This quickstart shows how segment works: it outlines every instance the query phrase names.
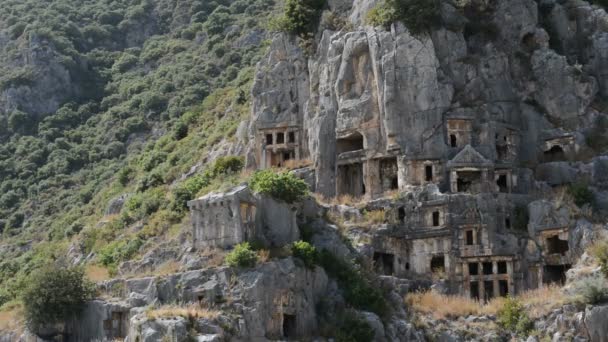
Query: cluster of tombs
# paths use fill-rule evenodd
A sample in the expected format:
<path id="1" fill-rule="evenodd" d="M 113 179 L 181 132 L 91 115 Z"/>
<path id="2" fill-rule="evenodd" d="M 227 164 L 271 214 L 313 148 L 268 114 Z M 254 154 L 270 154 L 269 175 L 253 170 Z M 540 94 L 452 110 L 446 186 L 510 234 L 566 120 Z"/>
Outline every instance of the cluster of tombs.
<path id="1" fill-rule="evenodd" d="M 334 163 L 321 162 L 309 172 L 328 174 L 320 165 L 331 165 L 330 175 L 335 186 L 330 192 L 333 196 L 349 196 L 367 199 L 370 203 L 391 193 L 409 194 L 418 189 L 432 189 L 431 193 L 413 200 L 393 200 L 383 208 L 395 218 L 374 239 L 372 257 L 379 272 L 399 277 L 440 276 L 448 282 L 451 292 L 482 299 L 510 294 L 547 283 L 563 281 L 571 260 L 568 250 L 568 225 L 557 227 L 528 227 L 535 244 L 541 248 L 538 258 L 530 258 L 516 236 L 518 230 L 526 230 L 527 220 L 521 225 L 521 209 L 533 200 L 529 193 L 534 181 L 530 169 L 519 167 L 518 155 L 523 147 L 521 134 L 517 127 L 503 123 L 491 125 L 492 129 L 484 132 L 475 131 L 473 118 L 450 117 L 444 121 L 443 146 L 434 156 L 406 155 L 396 142 L 379 138 L 382 134 L 371 133 L 369 128 L 336 130 Z M 277 245 L 294 240 L 298 234 L 295 216 L 289 207 L 263 200 L 242 187 L 227 193 L 214 194 L 189 202 L 192 214 L 194 242 L 197 247 L 229 247 L 243 241 L 260 240 Z M 290 161 L 309 157 L 306 138 L 309 133 L 302 130 L 300 125 L 292 123 L 259 127 L 256 138 L 255 168 L 287 167 Z M 559 134 L 546 137 L 538 148 L 537 163 L 572 160 L 578 151 L 574 135 Z M 313 180 L 312 188 L 319 190 Z"/>

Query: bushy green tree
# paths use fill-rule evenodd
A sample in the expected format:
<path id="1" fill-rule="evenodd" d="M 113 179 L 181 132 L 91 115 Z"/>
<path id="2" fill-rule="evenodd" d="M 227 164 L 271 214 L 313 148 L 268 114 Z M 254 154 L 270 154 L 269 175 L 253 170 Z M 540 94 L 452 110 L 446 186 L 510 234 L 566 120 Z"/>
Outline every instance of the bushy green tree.
<path id="1" fill-rule="evenodd" d="M 583 207 L 583 206 L 588 204 L 592 205 L 594 201 L 594 196 L 593 192 L 589 189 L 588 184 L 583 182 L 572 183 L 568 188 L 568 192 L 573 198 L 574 203 L 579 207 Z"/>
<path id="2" fill-rule="evenodd" d="M 236 245 L 232 251 L 226 256 L 225 260 L 228 265 L 232 267 L 254 267 L 257 261 L 257 255 L 255 251 L 253 251 L 249 243 L 247 242 Z"/>
<path id="3" fill-rule="evenodd" d="M 276 199 L 289 203 L 293 203 L 302 200 L 308 193 L 308 185 L 302 180 L 297 177 L 292 173 L 286 172 L 277 173 L 271 170 L 264 170 L 258 171 L 250 178 L 249 184 L 254 191 L 268 195 Z"/>
<path id="4" fill-rule="evenodd" d="M 26 322 L 29 328 L 34 331 L 48 324 L 62 323 L 80 313 L 84 308 L 85 303 L 93 298 L 94 292 L 94 286 L 86 279 L 82 270 L 78 268 L 66 268 L 53 266 L 51 267 L 45 267 L 33 273 L 22 295 Z"/>
<path id="5" fill-rule="evenodd" d="M 387 27 L 393 22 L 398 20 L 402 21 L 407 28 L 414 34 L 418 34 L 427 30 L 439 24 L 440 20 L 439 7 L 439 0 L 386 0 L 379 3 L 368 13 L 367 18 L 368 23 L 377 26 L 382 26 Z"/>
<path id="6" fill-rule="evenodd" d="M 518 300 L 512 297 L 508 297 L 503 306 L 499 311 L 497 315 L 498 324 L 504 329 L 520 336 L 526 336 L 529 331 L 533 329 L 533 323 L 530 319 L 523 306 Z"/>
<path id="7" fill-rule="evenodd" d="M 313 31 L 313 25 L 317 22 L 321 10 L 325 4 L 325 0 L 286 0 L 283 16 L 277 19 L 277 21 L 272 25 L 279 30 L 289 32 L 293 34 L 303 36 Z"/>
<path id="8" fill-rule="evenodd" d="M 303 261 L 307 268 L 313 268 L 317 260 L 317 252 L 316 248 L 309 243 L 304 241 L 297 241 L 293 243 L 291 248 L 293 256 Z"/>

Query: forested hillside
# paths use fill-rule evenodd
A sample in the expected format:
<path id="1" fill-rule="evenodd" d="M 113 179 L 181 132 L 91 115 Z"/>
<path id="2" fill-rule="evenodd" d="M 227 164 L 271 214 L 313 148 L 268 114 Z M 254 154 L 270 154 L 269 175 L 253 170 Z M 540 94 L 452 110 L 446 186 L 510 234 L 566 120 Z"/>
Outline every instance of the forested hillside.
<path id="1" fill-rule="evenodd" d="M 248 114 L 253 67 L 263 52 L 267 37 L 264 24 L 275 6 L 272 0 L 56 0 L 6 0 L 0 2 L 0 232 L 0 305 L 16 297 L 26 276 L 33 270 L 62 259 L 69 252 L 71 257 L 82 254 L 81 259 L 95 252 L 94 260 L 111 270 L 121 261 L 130 258 L 143 249 L 150 238 L 164 234 L 177 234 L 178 229 L 170 229 L 185 217 L 185 202 L 216 176 L 210 172 L 183 185 L 182 175 L 205 158 L 214 144 L 234 135 L 241 119 Z M 127 200 L 124 208 L 114 213 L 107 205 L 121 195 Z"/>

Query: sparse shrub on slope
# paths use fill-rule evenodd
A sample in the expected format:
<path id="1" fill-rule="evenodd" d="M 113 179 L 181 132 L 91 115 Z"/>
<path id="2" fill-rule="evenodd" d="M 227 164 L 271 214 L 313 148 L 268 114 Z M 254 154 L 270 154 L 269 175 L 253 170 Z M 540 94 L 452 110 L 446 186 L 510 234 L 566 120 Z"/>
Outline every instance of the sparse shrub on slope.
<path id="1" fill-rule="evenodd" d="M 599 304 L 608 301 L 608 283 L 605 278 L 601 276 L 592 277 L 581 280 L 575 283 L 575 292 L 580 295 L 580 299 L 582 300 L 584 304 Z"/>
<path id="2" fill-rule="evenodd" d="M 30 329 L 34 331 L 47 324 L 61 323 L 70 318 L 73 317 L 82 311 L 86 302 L 92 298 L 94 294 L 94 285 L 84 278 L 84 273 L 81 269 L 73 268 L 47 267 L 37 271 L 32 275 L 26 288 L 23 293 L 24 312 L 27 324 Z"/>
<path id="3" fill-rule="evenodd" d="M 228 265 L 232 267 L 254 267 L 257 261 L 257 255 L 255 251 L 253 251 L 249 243 L 245 242 L 240 244 L 237 244 L 231 252 L 227 254 L 225 260 Z"/>
<path id="4" fill-rule="evenodd" d="M 308 186 L 305 182 L 289 172 L 276 173 L 271 170 L 263 170 L 255 172 L 249 182 L 251 189 L 256 192 L 268 195 L 276 199 L 289 203 L 293 203 L 302 200 L 308 193 Z"/>
<path id="5" fill-rule="evenodd" d="M 272 29 L 288 32 L 296 35 L 303 36 L 313 31 L 313 25 L 318 21 L 320 13 L 325 4 L 325 0 L 286 0 L 283 15 L 271 23 Z"/>
<path id="6" fill-rule="evenodd" d="M 372 25 L 377 26 L 382 26 L 386 28 L 392 23 L 398 20 L 402 21 L 407 28 L 414 34 L 418 34 L 427 30 L 435 26 L 440 22 L 439 9 L 439 0 L 386 0 L 376 5 L 367 15 L 367 22 Z"/>
<path id="7" fill-rule="evenodd" d="M 301 259 L 308 268 L 313 268 L 317 260 L 317 252 L 316 248 L 309 243 L 304 241 L 297 241 L 292 244 L 292 255 L 297 258 Z"/>
<path id="8" fill-rule="evenodd" d="M 592 205 L 594 201 L 594 196 L 593 192 L 589 189 L 588 184 L 583 182 L 579 182 L 571 184 L 568 188 L 568 192 L 573 198 L 574 203 L 579 207 L 582 207 L 587 204 Z"/>
<path id="9" fill-rule="evenodd" d="M 525 336 L 532 330 L 533 324 L 520 301 L 512 297 L 508 297 L 505 301 L 503 308 L 499 311 L 497 316 L 499 325 L 504 329 L 519 336 Z"/>
<path id="10" fill-rule="evenodd" d="M 374 286 L 359 267 L 350 262 L 338 258 L 330 252 L 326 250 L 319 251 L 319 263 L 326 271 L 331 276 L 337 280 L 344 294 L 345 300 L 355 308 L 373 312 L 381 316 L 387 313 L 388 307 L 387 303 L 380 289 Z"/>
<path id="11" fill-rule="evenodd" d="M 359 317 L 353 312 L 347 311 L 341 318 L 336 336 L 336 342 L 366 342 L 373 341 L 375 334 L 371 326 L 365 321 Z"/>
<path id="12" fill-rule="evenodd" d="M 604 240 L 596 243 L 591 249 L 591 253 L 597 260 L 605 277 L 608 277 L 608 241 Z"/>

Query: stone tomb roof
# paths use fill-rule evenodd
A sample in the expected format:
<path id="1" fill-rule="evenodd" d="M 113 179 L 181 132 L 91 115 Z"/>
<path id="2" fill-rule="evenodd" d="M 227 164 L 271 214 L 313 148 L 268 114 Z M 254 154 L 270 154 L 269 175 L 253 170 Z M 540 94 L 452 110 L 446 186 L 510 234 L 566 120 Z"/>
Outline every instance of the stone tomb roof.
<path id="1" fill-rule="evenodd" d="M 447 168 L 472 167 L 486 168 L 494 166 L 492 162 L 484 157 L 470 145 L 466 145 L 452 160 L 448 161 Z"/>

